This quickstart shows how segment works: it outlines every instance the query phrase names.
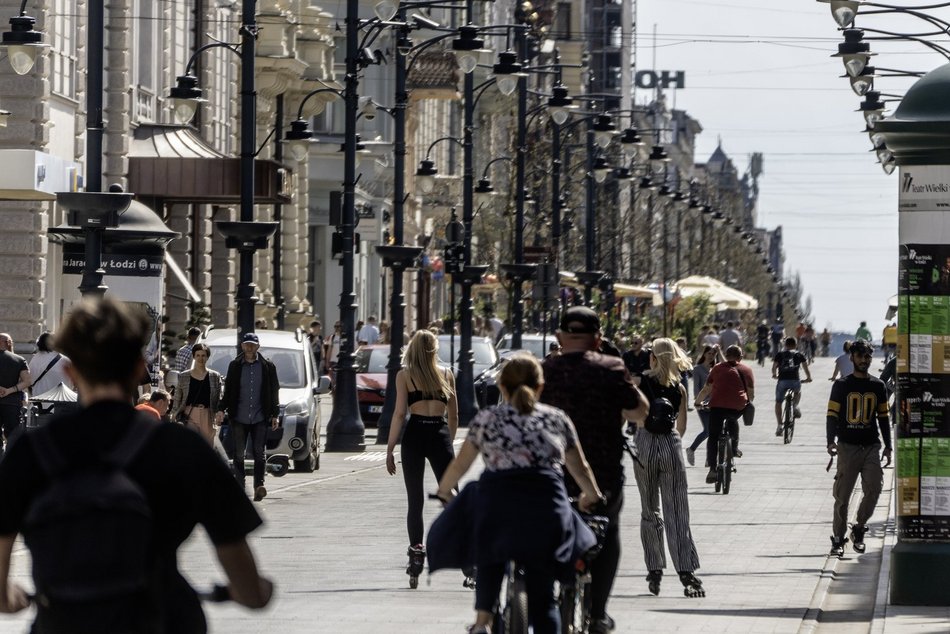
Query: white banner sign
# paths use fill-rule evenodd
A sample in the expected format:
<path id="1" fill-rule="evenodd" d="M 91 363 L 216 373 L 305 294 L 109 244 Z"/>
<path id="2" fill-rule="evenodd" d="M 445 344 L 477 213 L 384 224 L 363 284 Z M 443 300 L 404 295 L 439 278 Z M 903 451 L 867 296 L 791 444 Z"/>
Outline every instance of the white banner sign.
<path id="1" fill-rule="evenodd" d="M 950 211 L 950 166 L 943 165 L 933 166 L 902 166 L 900 171 L 899 192 L 899 211 Z"/>

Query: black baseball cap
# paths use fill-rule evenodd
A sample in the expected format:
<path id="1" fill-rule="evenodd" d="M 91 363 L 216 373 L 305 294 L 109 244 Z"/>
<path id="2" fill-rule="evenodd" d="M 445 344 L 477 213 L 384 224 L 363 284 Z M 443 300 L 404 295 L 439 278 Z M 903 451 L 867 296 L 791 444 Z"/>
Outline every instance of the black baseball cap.
<path id="1" fill-rule="evenodd" d="M 573 306 L 566 309 L 562 315 L 559 326 L 559 328 L 562 332 L 572 334 L 597 334 L 600 330 L 600 321 L 597 313 L 588 307 L 580 306 Z"/>
<path id="2" fill-rule="evenodd" d="M 246 343 L 248 342 L 252 343 L 259 344 L 259 338 L 257 334 L 253 333 L 245 333 L 242 338 L 242 343 Z"/>

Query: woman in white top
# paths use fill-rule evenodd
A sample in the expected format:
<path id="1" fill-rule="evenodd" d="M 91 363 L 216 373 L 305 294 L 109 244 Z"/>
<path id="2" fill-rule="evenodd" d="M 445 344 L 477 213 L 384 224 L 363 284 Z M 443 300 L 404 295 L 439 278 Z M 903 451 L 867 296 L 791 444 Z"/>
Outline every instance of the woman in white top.
<path id="1" fill-rule="evenodd" d="M 63 371 L 69 360 L 64 356 L 52 350 L 53 338 L 51 332 L 43 332 L 36 341 L 38 351 L 30 360 L 28 366 L 33 382 L 30 392 L 33 397 L 39 396 L 53 389 L 61 383 L 74 390 L 72 383 Z"/>

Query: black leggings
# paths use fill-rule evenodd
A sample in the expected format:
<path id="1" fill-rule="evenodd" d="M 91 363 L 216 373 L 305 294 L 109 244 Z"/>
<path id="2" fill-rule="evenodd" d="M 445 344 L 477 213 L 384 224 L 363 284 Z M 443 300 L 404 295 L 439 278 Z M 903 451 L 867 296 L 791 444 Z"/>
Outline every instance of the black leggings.
<path id="1" fill-rule="evenodd" d="M 741 411 L 714 407 L 710 409 L 707 446 L 707 457 L 709 468 L 714 471 L 718 464 L 718 443 L 719 439 L 722 434 L 723 427 L 727 419 L 731 421 L 729 431 L 732 436 L 733 454 L 738 447 L 739 437 L 739 428 L 738 421 L 742 416 Z"/>
<path id="2" fill-rule="evenodd" d="M 454 453 L 447 423 L 443 417 L 428 417 L 412 414 L 407 422 L 401 444 L 401 460 L 408 501 L 407 524 L 410 545 L 423 544 L 424 528 L 423 518 L 425 461 L 428 460 L 437 481 L 441 479 L 448 465 L 454 457 Z"/>

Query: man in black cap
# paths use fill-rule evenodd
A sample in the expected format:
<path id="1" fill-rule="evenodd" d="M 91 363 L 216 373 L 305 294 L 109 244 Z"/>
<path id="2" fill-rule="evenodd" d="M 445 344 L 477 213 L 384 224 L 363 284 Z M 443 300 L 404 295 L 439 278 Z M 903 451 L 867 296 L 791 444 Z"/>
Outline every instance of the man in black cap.
<path id="1" fill-rule="evenodd" d="M 600 319 L 594 311 L 584 306 L 575 306 L 567 309 L 562 316 L 557 336 L 562 352 L 543 361 L 545 388 L 540 397 L 541 401 L 564 410 L 574 422 L 580 443 L 591 466 L 597 482 L 607 499 L 606 514 L 610 521 L 603 548 L 591 567 L 591 634 L 599 634 L 614 630 L 614 622 L 606 613 L 607 603 L 619 562 L 620 550 L 619 518 L 623 502 L 623 460 L 624 442 L 623 429 L 625 420 L 644 420 L 650 407 L 620 358 L 598 353 L 601 343 Z M 569 476 L 565 476 L 570 495 L 578 496 L 579 488 Z"/>
<path id="2" fill-rule="evenodd" d="M 258 352 L 260 338 L 254 333 L 246 333 L 242 338 L 242 353 L 229 364 L 225 380 L 224 393 L 220 407 L 228 414 L 234 446 L 233 458 L 234 470 L 239 482 L 244 483 L 246 477 L 244 459 L 248 435 L 252 442 L 254 465 L 254 501 L 261 501 L 267 494 L 264 484 L 265 464 L 264 450 L 268 422 L 274 431 L 279 426 L 279 383 L 275 365 Z"/>

